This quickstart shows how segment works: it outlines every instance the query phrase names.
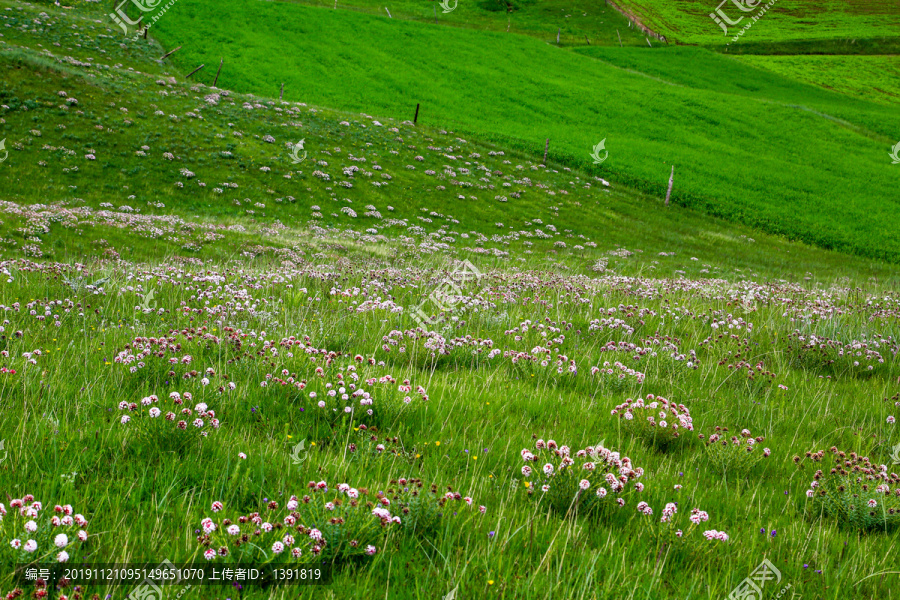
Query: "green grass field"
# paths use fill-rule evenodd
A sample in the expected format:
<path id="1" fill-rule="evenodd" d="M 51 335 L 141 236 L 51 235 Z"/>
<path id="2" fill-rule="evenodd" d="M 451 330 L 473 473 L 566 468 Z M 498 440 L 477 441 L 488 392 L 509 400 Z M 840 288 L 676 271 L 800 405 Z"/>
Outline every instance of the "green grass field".
<path id="1" fill-rule="evenodd" d="M 851 96 L 884 104 L 897 105 L 900 101 L 900 56 L 755 56 L 740 57 L 753 66 L 762 67 L 779 74 Z"/>
<path id="2" fill-rule="evenodd" d="M 437 27 L 393 19 L 279 3 L 252 6 L 236 1 L 215 5 L 184 0 L 177 11 L 156 26 L 167 47 L 185 46 L 173 58 L 186 71 L 201 63 L 215 67 L 223 56 L 227 65 L 219 83 L 244 92 L 276 91 L 285 82 L 285 98 L 409 120 L 421 102 L 421 122 L 484 135 L 534 153 L 542 151 L 546 137 L 551 139 L 550 157 L 566 165 L 589 169 L 655 195 L 664 194 L 672 163 L 678 168 L 674 197 L 677 203 L 818 245 L 896 260 L 897 248 L 887 234 L 896 215 L 893 205 L 898 173 L 887 156 L 900 125 L 896 111 L 882 105 L 853 100 L 759 70 L 711 53 L 686 55 L 678 48 L 615 51 L 649 64 L 644 71 L 629 70 L 519 36 Z M 653 74 L 697 59 L 706 66 L 701 72 L 679 71 L 679 82 Z M 600 167 L 592 167 L 591 147 L 605 138 L 609 157 Z M 224 30 L 214 24 L 218 9 L 233 15 L 234 29 Z M 210 84 L 215 73 L 209 68 L 194 77 Z M 845 184 L 851 176 L 867 180 L 865 188 Z M 612 50 L 584 50 L 591 56 L 608 56 Z"/>
<path id="3" fill-rule="evenodd" d="M 78 2 L 74 8 L 0 0 L 0 301 L 0 595 L 60 600 L 502 599 L 722 599 L 736 594 L 762 563 L 772 570 L 759 598 L 895 598 L 900 451 L 900 267 L 890 230 L 899 166 L 889 164 L 890 135 L 900 129 L 888 72 L 863 56 L 834 62 L 847 80 L 830 92 L 826 59 L 731 58 L 699 48 L 549 47 L 536 36 L 481 32 L 477 21 L 442 27 L 342 10 L 273 3 L 201 3 L 179 0 L 141 41 L 124 43 L 105 6 Z M 198 568 L 318 568 L 331 578 L 320 586 L 168 584 L 145 596 L 141 575 L 117 574 L 115 586 L 84 577 L 42 586 L 23 578 L 26 564 L 156 566 L 165 560 Z M 537 27 L 557 5 L 531 3 L 516 9 Z M 610 158 L 597 168 L 587 154 L 605 135 Z M 663 202 L 670 164 L 677 164 L 672 206 Z M 221 56 L 226 58 L 218 88 L 209 87 Z M 544 136 L 551 135 L 550 161 L 541 165 Z M 861 85 L 874 77 L 885 93 Z"/>
<path id="4" fill-rule="evenodd" d="M 525 35 L 556 44 L 558 33 L 560 46 L 602 45 L 647 46 L 646 37 L 637 29 L 633 28 L 625 17 L 604 2 L 590 2 L 583 0 L 509 1 L 505 0 L 447 1 L 448 12 L 437 2 L 423 2 L 419 0 L 400 0 L 387 3 L 370 0 L 340 1 L 336 9 L 357 11 L 372 14 L 398 19 L 411 20 L 424 23 Z M 326 0 L 300 0 L 298 4 L 335 9 L 335 2 Z"/>
<path id="5" fill-rule="evenodd" d="M 777 0 L 773 2 L 745 2 L 742 6 L 756 9 L 743 11 L 731 2 L 720 3 L 703 0 L 622 0 L 621 5 L 641 16 L 643 23 L 655 31 L 664 34 L 669 40 L 681 43 L 723 46 L 764 6 L 771 3 L 771 7 L 741 38 L 738 45 L 745 43 L 807 41 L 813 41 L 818 44 L 821 51 L 843 40 L 851 41 L 880 40 L 896 44 L 900 27 L 900 13 L 892 0 Z M 736 21 L 743 15 L 743 20 L 723 31 L 709 15 L 720 7 L 730 20 Z"/>

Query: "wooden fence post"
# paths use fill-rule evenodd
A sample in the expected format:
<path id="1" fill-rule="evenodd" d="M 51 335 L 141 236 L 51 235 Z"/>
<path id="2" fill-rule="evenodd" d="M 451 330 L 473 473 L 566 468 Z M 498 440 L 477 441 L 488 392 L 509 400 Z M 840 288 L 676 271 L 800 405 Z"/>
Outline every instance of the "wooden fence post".
<path id="1" fill-rule="evenodd" d="M 205 65 L 206 64 L 202 64 L 186 76 L 186 79 L 191 77 L 192 76 L 197 72 L 202 69 Z"/>
<path id="2" fill-rule="evenodd" d="M 543 160 L 542 164 L 546 165 L 549 146 L 549 138 L 547 138 L 545 144 L 545 148 Z"/>
<path id="3" fill-rule="evenodd" d="M 669 206 L 670 196 L 672 191 L 674 179 L 674 164 L 672 168 L 666 196 L 665 201 L 665 206 Z"/>
<path id="4" fill-rule="evenodd" d="M 416 125 L 419 112 L 420 105 L 418 102 L 417 104 L 414 119 L 414 125 L 415 123 Z"/>
<path id="5" fill-rule="evenodd" d="M 163 55 L 159 60 L 161 61 L 165 59 L 173 54 L 182 48 L 182 46 L 177 47 L 171 51 Z"/>
<path id="6" fill-rule="evenodd" d="M 213 87 L 216 87 L 219 76 L 223 65 L 224 59 L 225 58 L 221 58 L 220 60 L 220 64 L 215 77 Z"/>

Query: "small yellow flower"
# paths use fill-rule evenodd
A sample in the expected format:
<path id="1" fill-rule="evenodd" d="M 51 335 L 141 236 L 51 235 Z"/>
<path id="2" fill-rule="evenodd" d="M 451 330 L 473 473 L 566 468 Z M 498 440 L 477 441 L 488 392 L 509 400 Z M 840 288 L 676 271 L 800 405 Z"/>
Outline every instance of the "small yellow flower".
<path id="1" fill-rule="evenodd" d="M 311 446 L 316 446 L 316 443 L 315 442 L 311 442 Z"/>
<path id="2" fill-rule="evenodd" d="M 525 480 L 524 485 L 527 489 L 528 488 L 531 486 L 530 482 L 526 481 Z"/>
<path id="3" fill-rule="evenodd" d="M 420 454 L 416 454 L 415 457 L 416 459 L 420 458 L 421 455 Z"/>
<path id="4" fill-rule="evenodd" d="M 492 585 L 494 584 L 494 580 L 488 580 L 488 585 Z"/>
<path id="5" fill-rule="evenodd" d="M 440 446 L 440 441 L 436 441 L 435 444 L 436 446 Z"/>
<path id="6" fill-rule="evenodd" d="M 293 436 L 291 435 L 287 435 L 288 440 L 289 439 L 292 439 Z"/>
<path id="7" fill-rule="evenodd" d="M 473 460 L 477 460 L 478 458 L 477 456 L 473 456 Z"/>

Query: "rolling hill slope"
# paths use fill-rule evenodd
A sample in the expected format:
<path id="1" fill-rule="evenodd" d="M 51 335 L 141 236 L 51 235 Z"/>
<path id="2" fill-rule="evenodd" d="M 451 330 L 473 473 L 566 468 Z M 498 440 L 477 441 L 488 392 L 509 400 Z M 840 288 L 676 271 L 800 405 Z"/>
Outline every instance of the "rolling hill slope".
<path id="1" fill-rule="evenodd" d="M 406 21 L 283 3 L 252 4 L 231 0 L 213 6 L 196 0 L 183 0 L 154 30 L 167 47 L 185 46 L 173 57 L 185 72 L 200 64 L 216 65 L 223 56 L 226 64 L 219 83 L 243 92 L 274 93 L 285 82 L 286 98 L 401 119 L 412 117 L 417 103 L 422 103 L 421 122 L 488 136 L 537 154 L 550 137 L 550 158 L 610 177 L 656 195 L 664 194 L 671 165 L 677 165 L 674 202 L 825 247 L 898 261 L 900 246 L 889 233 L 897 220 L 896 189 L 900 174 L 887 156 L 900 128 L 900 115 L 886 106 L 854 100 L 783 78 L 761 92 L 731 93 L 748 76 L 775 83 L 777 76 L 738 65 L 726 57 L 707 56 L 702 74 L 676 82 L 551 47 L 526 37 L 431 26 Z M 647 48 L 647 60 L 660 66 L 683 62 L 682 54 Z M 610 156 L 599 168 L 592 165 L 591 148 L 603 139 Z M 194 77 L 210 83 L 215 73 L 210 68 Z"/>

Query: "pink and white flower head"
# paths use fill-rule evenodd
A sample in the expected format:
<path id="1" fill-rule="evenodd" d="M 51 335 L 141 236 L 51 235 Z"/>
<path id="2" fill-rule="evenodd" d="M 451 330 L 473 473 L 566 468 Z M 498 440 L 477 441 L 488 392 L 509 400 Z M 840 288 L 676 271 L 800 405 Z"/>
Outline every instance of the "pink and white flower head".
<path id="1" fill-rule="evenodd" d="M 62 551 L 57 554 L 56 560 L 61 563 L 66 563 L 69 559 L 69 555 L 66 551 Z"/>
<path id="2" fill-rule="evenodd" d="M 221 511 L 224 507 L 221 501 L 214 501 L 211 506 L 211 510 L 216 513 Z"/>
<path id="3" fill-rule="evenodd" d="M 365 551 L 367 555 L 371 556 L 375 554 L 377 550 L 375 546 L 371 545 L 367 545 Z"/>
<path id="4" fill-rule="evenodd" d="M 312 528 L 309 532 L 309 537 L 315 541 L 320 541 L 323 537 L 322 532 L 315 528 Z"/>
<path id="5" fill-rule="evenodd" d="M 23 548 L 25 552 L 32 553 L 36 551 L 38 546 L 36 541 L 32 539 L 28 539 L 24 544 Z"/>
<path id="6" fill-rule="evenodd" d="M 293 548 L 291 551 L 292 556 L 295 558 L 300 558 L 302 554 L 302 552 L 301 548 L 297 547 L 298 548 Z"/>
<path id="7" fill-rule="evenodd" d="M 283 552 L 285 548 L 284 544 L 279 541 L 275 541 L 272 546 L 272 550 L 274 554 L 279 554 Z"/>
<path id="8" fill-rule="evenodd" d="M 267 533 L 273 530 L 274 526 L 270 523 L 268 522 L 264 522 L 259 526 L 262 531 Z"/>
<path id="9" fill-rule="evenodd" d="M 548 463 L 547 463 L 542 467 L 543 473 L 547 476 L 552 476 L 554 472 L 554 468 L 552 464 Z"/>
<path id="10" fill-rule="evenodd" d="M 54 545 L 58 548 L 65 548 L 69 543 L 67 535 L 63 534 L 58 534 L 54 540 Z"/>
<path id="11" fill-rule="evenodd" d="M 26 522 L 24 526 L 25 529 L 27 533 L 32 533 L 36 532 L 38 527 L 36 522 L 32 520 Z"/>
<path id="12" fill-rule="evenodd" d="M 10 541 L 10 543 L 11 547 L 17 550 L 22 547 L 22 543 L 20 539 L 17 538 Z"/>
<path id="13" fill-rule="evenodd" d="M 207 549 L 204 553 L 204 558 L 209 561 L 210 561 L 214 560 L 217 556 L 217 552 L 213 549 Z"/>
<path id="14" fill-rule="evenodd" d="M 204 518 L 201 522 L 201 526 L 205 534 L 209 534 L 216 530 L 216 526 L 212 519 L 208 518 Z"/>
<path id="15" fill-rule="evenodd" d="M 582 479 L 579 483 L 579 488 L 582 490 L 587 490 L 590 486 L 590 481 L 586 479 Z"/>
<path id="16" fill-rule="evenodd" d="M 83 542 L 87 540 L 88 538 L 88 534 L 87 532 L 83 530 L 79 530 L 77 534 L 77 537 L 79 541 Z"/>
<path id="17" fill-rule="evenodd" d="M 226 530 L 228 534 L 232 536 L 236 536 L 240 535 L 241 531 L 239 526 L 235 524 L 231 524 L 233 525 L 228 526 Z"/>

